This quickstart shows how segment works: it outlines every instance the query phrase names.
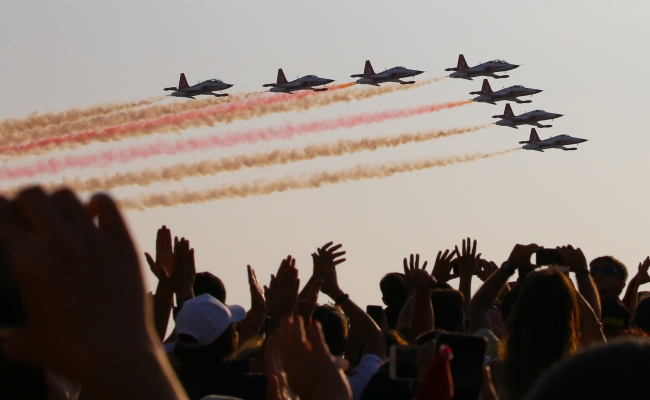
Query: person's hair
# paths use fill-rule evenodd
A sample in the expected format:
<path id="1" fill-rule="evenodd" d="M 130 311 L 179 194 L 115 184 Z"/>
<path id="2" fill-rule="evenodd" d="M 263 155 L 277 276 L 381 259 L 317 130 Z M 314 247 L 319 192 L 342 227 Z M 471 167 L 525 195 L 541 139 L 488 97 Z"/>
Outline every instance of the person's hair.
<path id="1" fill-rule="evenodd" d="M 615 267 L 618 273 L 624 282 L 626 282 L 628 278 L 628 272 L 626 266 L 619 260 L 612 256 L 601 256 L 592 260 L 589 265 L 592 266 L 596 263 L 607 263 Z"/>
<path id="2" fill-rule="evenodd" d="M 256 358 L 260 356 L 263 343 L 266 337 L 262 335 L 258 335 L 249 339 L 242 343 L 240 343 L 236 350 L 233 352 L 230 358 L 232 360 L 240 360 Z"/>
<path id="3" fill-rule="evenodd" d="M 189 335 L 179 334 L 179 342 L 176 343 L 174 350 L 174 356 L 183 364 L 188 366 L 215 367 L 223 366 L 227 360 L 231 357 L 238 344 L 238 333 L 236 323 L 230 325 L 218 338 L 208 345 L 199 347 L 194 347 L 184 346 L 181 342 L 188 343 L 197 341 Z"/>
<path id="4" fill-rule="evenodd" d="M 506 324 L 509 316 L 511 313 L 514 306 L 519 295 L 521 286 L 518 285 L 504 295 L 501 302 L 501 318 L 504 324 Z"/>
<path id="5" fill-rule="evenodd" d="M 399 273 L 393 272 L 385 275 L 380 282 L 380 289 L 387 306 L 400 307 L 404 305 L 408 298 L 410 292 L 406 285 L 404 275 Z"/>
<path id="6" fill-rule="evenodd" d="M 565 356 L 576 352 L 579 342 L 579 312 L 574 288 L 565 274 L 557 270 L 546 269 L 529 273 L 523 283 L 517 300 L 507 322 L 507 329 L 501 344 L 502 366 L 500 387 L 507 395 L 509 399 L 522 399 L 537 378 Z"/>
<path id="7" fill-rule="evenodd" d="M 644 398 L 650 393 L 650 380 L 646 379 L 650 368 L 650 344 L 647 340 L 637 339 L 618 340 L 611 344 L 592 347 L 574 356 L 567 358 L 550 371 L 533 386 L 527 399 L 532 400 L 571 400 L 578 399 L 601 400 L 628 400 Z"/>
<path id="8" fill-rule="evenodd" d="M 221 302 L 221 303 L 226 304 L 226 290 L 222 281 L 216 276 L 208 272 L 200 272 L 195 274 L 195 279 L 193 289 L 195 297 L 197 297 L 203 294 L 209 294 L 213 297 Z"/>
<path id="9" fill-rule="evenodd" d="M 463 327 L 464 315 L 464 297 L 461 291 L 453 289 L 437 289 L 431 291 L 431 299 L 434 312 L 434 325 L 436 330 L 442 330 L 450 332 L 460 332 L 464 331 Z"/>
<path id="10" fill-rule="evenodd" d="M 345 351 L 348 332 L 348 322 L 341 310 L 337 307 L 327 305 L 323 305 L 315 308 L 311 319 L 318 321 L 321 325 L 325 341 L 328 346 L 331 353 L 338 356 L 342 355 Z"/>

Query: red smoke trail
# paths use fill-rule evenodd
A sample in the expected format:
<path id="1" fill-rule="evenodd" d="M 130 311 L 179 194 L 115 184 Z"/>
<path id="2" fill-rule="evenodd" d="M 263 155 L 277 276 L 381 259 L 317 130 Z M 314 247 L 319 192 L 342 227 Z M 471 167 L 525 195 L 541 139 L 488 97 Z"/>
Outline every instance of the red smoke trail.
<path id="1" fill-rule="evenodd" d="M 276 127 L 252 129 L 229 133 L 219 136 L 211 136 L 170 141 L 158 141 L 154 143 L 117 150 L 110 150 L 84 155 L 72 155 L 60 158 L 51 158 L 33 163 L 24 166 L 0 168 L 0 179 L 11 179 L 36 176 L 42 174 L 54 174 L 66 170 L 75 168 L 104 167 L 114 163 L 125 163 L 138 159 L 144 159 L 159 155 L 173 155 L 211 148 L 231 147 L 242 144 L 253 144 L 263 141 L 279 139 L 287 140 L 296 136 L 336 129 L 346 128 L 421 115 L 470 104 L 472 100 L 459 101 L 393 110 L 338 117 L 334 119 L 322 120 L 298 124 L 289 123 Z"/>
<path id="2" fill-rule="evenodd" d="M 162 127 L 171 126 L 190 120 L 196 120 L 222 114 L 233 113 L 255 107 L 262 107 L 280 103 L 314 96 L 317 92 L 307 91 L 301 91 L 294 94 L 275 94 L 271 96 L 258 96 L 237 102 L 220 104 L 200 109 L 189 110 L 178 114 L 167 115 L 142 121 L 128 122 L 120 125 L 97 130 L 90 130 L 82 132 L 36 140 L 25 143 L 0 146 L 0 154 L 10 152 L 24 152 L 36 149 L 69 144 L 83 144 L 94 140 L 105 141 L 122 136 L 127 136 L 134 132 L 151 130 Z M 329 91 L 340 90 L 354 85 L 354 83 L 329 85 Z"/>

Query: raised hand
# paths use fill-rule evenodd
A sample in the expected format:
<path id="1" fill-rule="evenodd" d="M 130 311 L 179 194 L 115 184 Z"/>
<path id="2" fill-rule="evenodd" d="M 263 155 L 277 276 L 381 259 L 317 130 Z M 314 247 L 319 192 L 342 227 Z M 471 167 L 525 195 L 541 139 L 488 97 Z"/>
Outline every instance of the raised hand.
<path id="1" fill-rule="evenodd" d="M 165 278 L 171 275 L 173 269 L 174 259 L 174 254 L 172 246 L 172 241 L 171 232 L 164 224 L 157 232 L 155 262 L 150 254 L 145 252 L 145 256 L 148 264 L 151 270 L 158 279 L 162 281 L 166 281 Z"/>
<path id="2" fill-rule="evenodd" d="M 265 313 L 266 313 L 268 309 L 264 295 L 262 290 L 256 277 L 255 272 L 251 266 L 247 264 L 248 279 L 249 287 L 251 298 L 251 309 Z"/>
<path id="3" fill-rule="evenodd" d="M 289 255 L 287 258 L 282 260 L 276 276 L 272 275 L 269 287 L 265 287 L 265 292 L 268 308 L 271 314 L 272 318 L 276 319 L 279 324 L 279 319 L 292 315 L 296 307 L 298 299 L 299 282 L 298 275 L 298 271 L 295 266 L 296 261 Z"/>
<path id="4" fill-rule="evenodd" d="M 0 197 L 0 238 L 16 283 L 21 292 L 28 323 L 24 328 L 14 331 L 4 339 L 4 353 L 13 359 L 48 367 L 81 384 L 91 398 L 154 398 L 161 399 L 184 398 L 174 377 L 154 336 L 150 315 L 145 308 L 144 286 L 136 252 L 126 226 L 114 202 L 106 195 L 94 195 L 86 209 L 70 190 L 62 190 L 48 197 L 40 187 L 21 192 L 12 203 Z M 93 222 L 93 216 L 98 218 L 97 227 Z"/>
<path id="5" fill-rule="evenodd" d="M 426 272 L 426 267 L 429 261 L 425 261 L 422 266 L 422 268 L 419 268 L 419 253 L 414 256 L 412 253 L 407 264 L 407 258 L 403 258 L 403 265 L 405 277 L 405 282 L 407 286 L 411 292 L 415 290 L 418 281 L 422 280 L 422 272 Z"/>
<path id="6" fill-rule="evenodd" d="M 646 258 L 643 262 L 639 263 L 638 271 L 637 276 L 637 285 L 641 285 L 650 282 L 650 276 L 648 272 L 650 265 L 650 257 L 646 257 Z"/>
<path id="7" fill-rule="evenodd" d="M 268 377 L 267 392 L 267 400 L 292 400 L 296 397 L 291 393 L 284 370 L 282 368 L 280 356 L 280 351 L 279 334 L 276 333 L 267 337 L 264 347 L 264 356 L 263 358 L 265 371 Z"/>
<path id="8" fill-rule="evenodd" d="M 494 262 L 490 261 L 480 258 L 478 261 L 476 276 L 477 275 L 481 281 L 485 282 L 492 274 L 498 270 L 498 266 Z"/>
<path id="9" fill-rule="evenodd" d="M 584 270 L 588 270 L 588 265 L 585 256 L 580 248 L 574 248 L 570 245 L 556 248 L 559 252 L 564 262 L 565 266 L 569 267 L 570 271 L 575 273 Z"/>
<path id="10" fill-rule="evenodd" d="M 336 267 L 337 265 L 346 261 L 346 259 L 341 257 L 347 253 L 345 251 L 337 252 L 342 246 L 342 244 L 332 246 L 333 242 L 329 242 L 322 247 L 317 249 L 317 252 L 312 254 L 314 265 L 315 275 L 322 278 L 321 291 L 327 295 L 334 298 L 341 291 L 338 282 Z"/>
<path id="11" fill-rule="evenodd" d="M 319 322 L 315 321 L 304 326 L 301 316 L 283 320 L 281 328 L 277 333 L 279 337 L 280 356 L 282 367 L 286 374 L 289 387 L 298 395 L 301 400 L 343 400 L 352 399 L 352 392 L 343 371 L 337 364 L 324 341 Z"/>
<path id="12" fill-rule="evenodd" d="M 478 262 L 480 258 L 481 254 L 476 255 L 476 249 L 477 243 L 475 239 L 472 246 L 471 239 L 468 236 L 467 240 L 463 239 L 462 246 L 462 252 L 459 251 L 456 245 L 455 250 L 458 255 L 459 253 L 458 262 L 459 275 L 471 276 L 475 274 L 477 270 Z"/>
<path id="13" fill-rule="evenodd" d="M 510 254 L 508 261 L 514 270 L 521 268 L 533 270 L 537 267 L 530 262 L 531 257 L 535 252 L 541 248 L 541 247 L 536 244 L 532 244 L 526 245 L 516 244 Z"/>
<path id="14" fill-rule="evenodd" d="M 308 323 L 311 319 L 313 312 L 317 305 L 318 296 L 322 283 L 322 279 L 313 275 L 298 296 L 298 302 L 296 310 L 294 314 L 299 315 Z"/>
<path id="15" fill-rule="evenodd" d="M 451 251 L 448 248 L 445 252 L 439 251 L 434 265 L 431 274 L 437 281 L 442 282 L 446 282 L 457 277 L 457 275 L 452 274 L 452 268 L 454 260 L 454 257 L 458 255 L 457 250 Z"/>
<path id="16" fill-rule="evenodd" d="M 167 282 L 170 288 L 176 293 L 178 306 L 182 305 L 184 301 L 194 298 L 193 286 L 196 272 L 194 254 L 194 249 L 190 249 L 190 245 L 189 241 L 183 238 L 179 240 L 175 237 L 174 248 L 174 264 L 172 272 Z"/>

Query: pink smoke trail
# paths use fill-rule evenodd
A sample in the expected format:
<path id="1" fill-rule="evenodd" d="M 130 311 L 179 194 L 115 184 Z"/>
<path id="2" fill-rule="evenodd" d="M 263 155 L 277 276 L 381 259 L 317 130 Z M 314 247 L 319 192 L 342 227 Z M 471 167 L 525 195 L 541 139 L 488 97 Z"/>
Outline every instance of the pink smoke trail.
<path id="1" fill-rule="evenodd" d="M 255 108 L 266 107 L 281 103 L 294 102 L 315 96 L 316 92 L 303 91 L 292 94 L 279 94 L 268 96 L 256 96 L 239 101 L 222 103 L 206 107 L 201 107 L 199 102 L 197 108 L 191 108 L 179 113 L 167 113 L 165 107 L 156 107 L 141 113 L 134 113 L 130 116 L 135 120 L 126 122 L 115 126 L 101 127 L 107 120 L 122 118 L 121 114 L 91 122 L 91 129 L 70 134 L 67 126 L 60 126 L 53 129 L 31 132 L 27 134 L 37 136 L 34 140 L 22 144 L 19 137 L 18 143 L 0 146 L 0 154 L 7 153 L 17 153 L 14 155 L 24 155 L 28 152 L 35 150 L 66 145 L 75 145 L 86 144 L 93 141 L 103 141 L 118 140 L 123 137 L 129 137 L 138 136 L 161 130 L 179 130 L 187 127 L 182 124 L 189 122 L 196 126 L 212 125 L 216 122 L 231 122 L 238 117 L 230 115 Z M 350 87 L 354 84 L 338 84 L 329 86 L 330 92 Z M 150 119 L 138 120 L 141 115 L 150 115 Z M 45 134 L 45 138 L 38 137 Z"/>
<path id="2" fill-rule="evenodd" d="M 159 155 L 173 155 L 211 148 L 217 148 L 230 147 L 242 144 L 254 144 L 260 142 L 279 139 L 286 140 L 301 135 L 376 123 L 426 114 L 470 104 L 472 100 L 465 100 L 444 103 L 344 116 L 332 119 L 320 120 L 298 124 L 290 123 L 275 127 L 252 129 L 229 133 L 219 136 L 214 135 L 200 138 L 181 139 L 173 141 L 159 141 L 145 145 L 140 145 L 118 150 L 109 150 L 83 155 L 71 155 L 59 158 L 51 158 L 21 166 L 0 168 L 0 179 L 12 179 L 36 176 L 42 174 L 53 174 L 72 169 L 95 167 L 105 167 L 114 163 L 125 163 L 138 159 L 144 159 Z"/>

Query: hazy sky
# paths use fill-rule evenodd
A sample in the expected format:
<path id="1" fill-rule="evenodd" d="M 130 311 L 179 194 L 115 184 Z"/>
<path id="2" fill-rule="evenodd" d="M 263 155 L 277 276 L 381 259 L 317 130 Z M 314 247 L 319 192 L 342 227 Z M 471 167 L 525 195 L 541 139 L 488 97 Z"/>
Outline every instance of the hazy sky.
<path id="1" fill-rule="evenodd" d="M 195 248 L 198 270 L 210 270 L 226 282 L 229 303 L 249 304 L 245 265 L 252 264 L 264 285 L 287 253 L 296 256 L 304 283 L 311 269 L 310 252 L 330 240 L 343 243 L 349 260 L 339 268 L 340 284 L 360 305 L 381 303 L 378 282 L 384 273 L 401 269 L 401 258 L 416 251 L 432 263 L 438 250 L 452 247 L 468 235 L 478 239 L 482 255 L 501 264 L 514 244 L 534 242 L 546 246 L 570 244 L 582 247 L 589 259 L 609 253 L 623 260 L 634 275 L 638 262 L 650 253 L 648 238 L 648 126 L 647 96 L 650 91 L 650 4 L 645 2 L 557 1 L 533 2 L 507 1 L 474 2 L 388 1 L 294 1 L 88 2 L 29 2 L 3 0 L 0 10 L 0 119 L 111 102 L 138 100 L 164 94 L 161 88 L 178 84 L 178 73 L 185 72 L 191 84 L 214 77 L 236 85 L 230 92 L 262 90 L 261 85 L 275 80 L 277 68 L 283 68 L 289 79 L 310 73 L 348 83 L 349 75 L 362 72 L 365 59 L 370 59 L 376 71 L 399 65 L 427 71 L 416 80 L 445 75 L 444 68 L 455 66 L 460 52 L 471 65 L 497 58 L 522 65 L 503 80 L 491 80 L 493 89 L 518 84 L 545 90 L 529 104 L 513 104 L 516 115 L 537 108 L 566 115 L 538 133 L 543 138 L 563 133 L 588 139 L 577 151 L 517 152 L 487 160 L 372 180 L 255 197 L 126 213 L 139 250 L 154 252 L 156 229 L 166 223 L 175 235 L 188 237 Z M 529 128 L 492 127 L 477 132 L 393 149 L 192 179 L 176 184 L 115 190 L 115 197 L 185 188 L 196 189 L 264 177 L 275 178 L 312 171 L 335 170 L 358 164 L 507 149 L 528 138 Z M 38 178 L 42 183 L 65 176 L 88 176 L 169 164 L 351 138 L 488 123 L 505 105 L 471 104 L 439 113 L 351 129 L 307 135 L 294 140 L 203 151 L 174 157 L 162 156 L 106 169 L 89 169 Z M 468 92 L 480 89 L 481 81 L 446 80 L 417 89 L 295 114 L 283 114 L 181 133 L 182 137 L 195 137 L 253 127 L 470 98 Z M 75 153 L 126 146 L 176 134 L 81 147 Z M 152 286 L 156 279 L 146 270 L 147 282 Z M 18 165 L 29 160 L 3 160 Z"/>

